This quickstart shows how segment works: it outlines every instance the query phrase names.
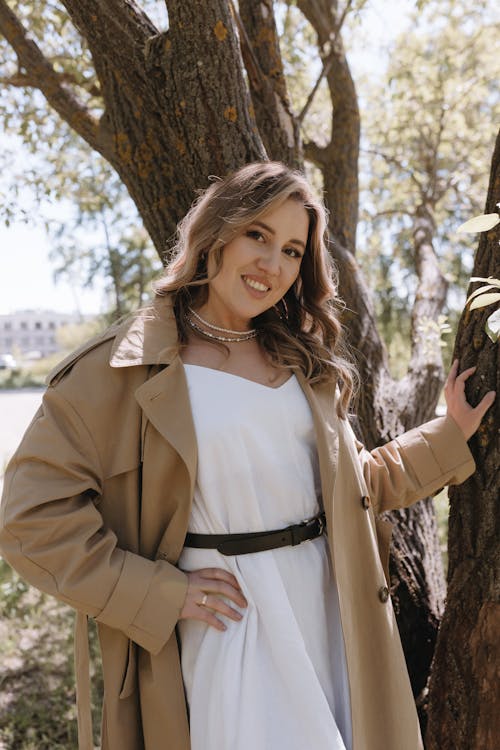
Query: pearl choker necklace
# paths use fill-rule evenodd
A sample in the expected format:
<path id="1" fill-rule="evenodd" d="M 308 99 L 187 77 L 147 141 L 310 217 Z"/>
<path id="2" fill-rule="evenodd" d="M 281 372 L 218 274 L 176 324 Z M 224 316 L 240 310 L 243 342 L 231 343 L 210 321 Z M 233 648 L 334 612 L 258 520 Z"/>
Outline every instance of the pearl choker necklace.
<path id="1" fill-rule="evenodd" d="M 253 338 L 257 335 L 257 329 L 251 329 L 247 331 L 237 331 L 217 326 L 208 322 L 199 315 L 196 311 L 189 307 L 188 310 L 192 316 L 205 326 L 213 331 L 216 331 L 225 334 L 231 334 L 232 338 L 219 337 L 213 334 L 211 334 L 197 326 L 192 319 L 188 319 L 188 323 L 194 328 L 212 338 L 223 341 L 244 341 Z"/>
<path id="2" fill-rule="evenodd" d="M 247 341 L 256 337 L 258 333 L 256 329 L 246 332 L 241 337 L 227 337 L 209 332 L 198 325 L 191 318 L 187 318 L 187 323 L 196 331 L 216 341 L 227 343 L 237 343 Z"/>

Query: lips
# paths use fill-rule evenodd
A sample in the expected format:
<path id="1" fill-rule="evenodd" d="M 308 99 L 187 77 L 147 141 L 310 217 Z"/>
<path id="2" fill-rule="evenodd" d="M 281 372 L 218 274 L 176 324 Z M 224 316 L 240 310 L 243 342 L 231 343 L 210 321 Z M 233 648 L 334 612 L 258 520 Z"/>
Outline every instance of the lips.
<path id="1" fill-rule="evenodd" d="M 252 277 L 248 276 L 242 276 L 243 281 L 252 289 L 258 292 L 264 293 L 270 291 L 271 287 L 264 283 L 264 282 Z"/>

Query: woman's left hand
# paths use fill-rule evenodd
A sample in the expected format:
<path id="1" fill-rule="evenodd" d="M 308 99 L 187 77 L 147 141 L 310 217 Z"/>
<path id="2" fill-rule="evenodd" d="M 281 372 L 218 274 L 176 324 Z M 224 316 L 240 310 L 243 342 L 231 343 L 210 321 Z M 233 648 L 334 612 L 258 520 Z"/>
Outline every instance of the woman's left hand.
<path id="1" fill-rule="evenodd" d="M 457 358 L 453 363 L 447 378 L 444 388 L 444 392 L 447 405 L 448 414 L 452 417 L 461 429 L 467 441 L 476 432 L 486 412 L 493 403 L 496 397 L 496 391 L 489 391 L 482 399 L 476 407 L 472 407 L 465 398 L 465 382 L 467 378 L 471 376 L 477 367 L 472 367 L 465 370 L 459 375 L 457 375 L 459 362 Z"/>

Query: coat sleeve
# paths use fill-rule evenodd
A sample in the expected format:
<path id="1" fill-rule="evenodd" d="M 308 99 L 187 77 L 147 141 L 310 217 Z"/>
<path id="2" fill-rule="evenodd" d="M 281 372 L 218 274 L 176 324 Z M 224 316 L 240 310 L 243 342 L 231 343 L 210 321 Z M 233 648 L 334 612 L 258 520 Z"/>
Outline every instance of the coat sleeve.
<path id="1" fill-rule="evenodd" d="M 99 456 L 90 432 L 75 409 L 56 388 L 49 388 L 39 409 L 6 471 L 0 518 L 0 550 L 5 559 L 31 584 L 105 624 L 119 630 L 150 652 L 157 653 L 170 637 L 180 615 L 187 589 L 187 576 L 173 565 L 163 560 L 153 561 L 119 547 L 115 533 L 105 526 L 95 503 L 102 491 L 102 472 Z"/>
<path id="2" fill-rule="evenodd" d="M 445 485 L 463 483 L 475 470 L 475 462 L 462 432 L 451 416 L 447 415 L 435 419 L 408 431 L 386 444 L 371 451 L 367 450 L 360 441 L 354 438 L 367 487 L 375 509 L 377 513 L 406 506 L 440 491 Z"/>

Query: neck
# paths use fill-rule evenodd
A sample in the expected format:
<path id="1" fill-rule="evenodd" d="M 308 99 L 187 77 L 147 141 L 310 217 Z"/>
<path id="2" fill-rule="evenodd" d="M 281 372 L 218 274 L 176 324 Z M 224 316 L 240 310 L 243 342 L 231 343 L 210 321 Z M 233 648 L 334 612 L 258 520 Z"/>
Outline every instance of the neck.
<path id="1" fill-rule="evenodd" d="M 192 314 L 200 316 L 202 320 L 197 322 L 203 322 L 207 327 L 214 326 L 218 329 L 222 329 L 226 331 L 231 331 L 236 334 L 244 334 L 253 329 L 251 318 L 247 320 L 233 317 L 225 311 L 218 311 L 211 305 L 206 304 L 198 308 L 192 308 Z"/>
<path id="2" fill-rule="evenodd" d="M 250 329 L 243 330 L 227 328 L 222 326 L 217 325 L 207 320 L 199 313 L 193 309 L 189 307 L 189 316 L 187 320 L 192 329 L 212 340 L 227 343 L 238 343 L 250 340 L 257 336 L 257 329 Z"/>

